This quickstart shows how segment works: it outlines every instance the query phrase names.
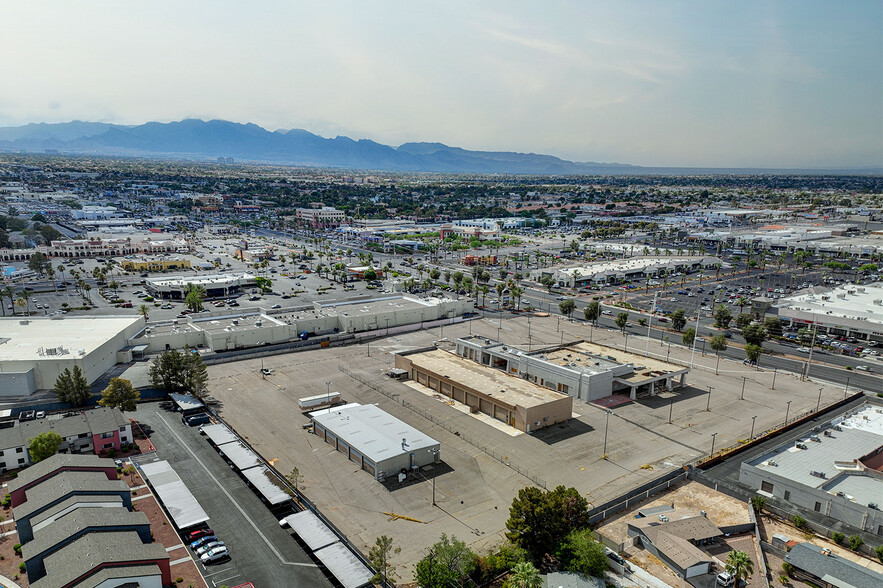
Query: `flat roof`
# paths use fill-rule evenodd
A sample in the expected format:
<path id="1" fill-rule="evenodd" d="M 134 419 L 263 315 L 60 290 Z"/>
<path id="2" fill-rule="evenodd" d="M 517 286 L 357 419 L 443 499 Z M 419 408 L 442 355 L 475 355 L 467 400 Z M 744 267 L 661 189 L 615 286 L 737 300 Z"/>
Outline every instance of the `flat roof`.
<path id="1" fill-rule="evenodd" d="M 848 464 L 874 451 L 883 446 L 883 414 L 877 412 L 879 408 L 870 404 L 865 404 L 828 423 L 842 429 L 828 428 L 823 432 L 811 433 L 795 442 L 782 445 L 755 458 L 747 461 L 748 464 L 766 472 L 789 479 L 804 485 L 817 488 L 831 482 L 844 468 L 844 462 Z M 807 449 L 798 449 L 797 444 L 805 445 Z M 810 472 L 816 472 L 825 476 L 814 475 Z M 812 441 L 813 436 L 819 441 Z M 840 467 L 834 462 L 841 462 Z"/>
<path id="2" fill-rule="evenodd" d="M 420 431 L 387 413 L 374 405 L 361 405 L 353 403 L 332 409 L 312 412 L 311 419 L 334 434 L 376 464 L 398 455 L 431 449 L 438 446 L 439 442 L 431 438 Z M 403 448 L 403 439 L 407 445 Z"/>
<path id="3" fill-rule="evenodd" d="M 289 525 L 308 546 L 313 551 L 317 550 L 339 541 L 339 537 L 333 533 L 321 519 L 317 515 L 310 511 L 305 510 L 286 517 L 286 521 Z"/>
<path id="4" fill-rule="evenodd" d="M 610 361 L 617 364 L 631 364 L 635 370 L 631 375 L 617 376 L 618 379 L 626 380 L 635 385 L 658 378 L 661 374 L 677 374 L 689 372 L 689 368 L 680 365 L 649 357 L 585 341 L 579 341 L 556 353 L 558 358 L 563 361 L 566 357 L 567 349 L 591 355 L 605 357 Z"/>
<path id="5" fill-rule="evenodd" d="M 170 393 L 169 395 L 176 404 L 182 411 L 200 409 L 205 407 L 204 403 L 194 396 L 187 394 Z"/>
<path id="6" fill-rule="evenodd" d="M 262 328 L 279 326 L 286 324 L 271 317 L 259 314 L 257 315 L 247 315 L 223 318 L 200 319 L 194 318 L 192 322 L 193 326 L 207 332 L 214 333 L 238 331 L 249 331 Z"/>
<path id="7" fill-rule="evenodd" d="M 221 445 L 219 449 L 241 472 L 257 466 L 262 465 L 256 454 L 246 447 L 239 441 Z"/>
<path id="8" fill-rule="evenodd" d="M 883 315 L 883 282 L 867 285 L 845 284 L 821 293 L 816 289 L 811 292 L 802 293 L 784 298 L 776 302 L 774 306 L 813 314 L 818 314 L 821 319 L 831 316 L 861 320 L 879 324 Z"/>
<path id="9" fill-rule="evenodd" d="M 270 504 L 275 505 L 284 503 L 290 500 L 291 496 L 286 492 L 274 481 L 275 477 L 268 468 L 262 466 L 247 469 L 242 473 Z"/>
<path id="10" fill-rule="evenodd" d="M 81 359 L 94 351 L 122 332 L 143 320 L 141 316 L 84 316 L 70 317 L 61 315 L 55 317 L 21 318 L 0 318 L 0 332 L 6 341 L 0 343 L 0 361 L 37 361 Z"/>
<path id="11" fill-rule="evenodd" d="M 844 498 L 861 505 L 867 505 L 871 503 L 880 504 L 883 500 L 883 479 L 873 476 L 843 472 L 832 481 L 822 488 L 832 494 L 838 495 L 842 492 Z"/>
<path id="12" fill-rule="evenodd" d="M 239 440 L 235 433 L 224 424 L 216 424 L 214 425 L 204 425 L 202 429 L 205 434 L 217 445 L 221 445 Z"/>
<path id="13" fill-rule="evenodd" d="M 721 261 L 717 258 L 709 256 L 689 256 L 661 257 L 638 257 L 618 260 L 598 262 L 581 265 L 560 267 L 556 271 L 572 276 L 578 272 L 581 278 L 598 274 L 640 271 L 655 267 L 667 267 L 688 264 L 695 262 L 715 263 Z M 635 249 L 640 250 L 644 246 L 636 245 Z"/>
<path id="14" fill-rule="evenodd" d="M 184 529 L 209 520 L 208 516 L 195 498 L 171 466 L 168 461 L 164 460 L 146 464 L 141 464 L 140 468 L 152 486 L 176 525 L 180 529 Z"/>
<path id="15" fill-rule="evenodd" d="M 147 283 L 157 286 L 178 287 L 182 287 L 191 284 L 201 285 L 207 287 L 239 282 L 240 281 L 250 281 L 254 280 L 255 276 L 248 273 L 228 273 L 223 274 L 186 276 L 179 276 L 159 278 L 148 278 Z"/>
<path id="16" fill-rule="evenodd" d="M 341 543 L 335 543 L 314 552 L 323 564 L 341 584 L 345 588 L 358 588 L 366 585 L 370 582 L 374 575 L 348 548 Z"/>
<path id="17" fill-rule="evenodd" d="M 431 351 L 411 354 L 407 356 L 413 365 L 427 369 L 453 382 L 464 385 L 513 407 L 518 405 L 527 408 L 541 405 L 568 397 L 566 395 L 535 384 L 524 379 L 461 357 L 447 351 L 437 349 Z"/>

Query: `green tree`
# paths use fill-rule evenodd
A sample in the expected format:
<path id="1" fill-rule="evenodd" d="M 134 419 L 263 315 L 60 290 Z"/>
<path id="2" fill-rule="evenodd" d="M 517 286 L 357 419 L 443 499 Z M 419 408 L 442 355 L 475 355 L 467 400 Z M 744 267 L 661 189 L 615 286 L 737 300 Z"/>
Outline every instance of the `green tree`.
<path id="1" fill-rule="evenodd" d="M 44 274 L 50 263 L 51 263 L 46 255 L 40 252 L 35 252 L 29 257 L 28 264 L 29 269 L 40 274 Z"/>
<path id="2" fill-rule="evenodd" d="M 690 326 L 690 328 L 686 330 L 682 337 L 682 341 L 684 345 L 688 346 L 692 345 L 694 341 L 696 336 L 696 332 L 694 328 Z"/>
<path id="3" fill-rule="evenodd" d="M 715 310 L 713 316 L 715 320 L 714 325 L 719 328 L 727 328 L 732 320 L 732 314 L 730 310 L 723 305 L 719 305 Z"/>
<path id="4" fill-rule="evenodd" d="M 254 278 L 256 285 L 260 288 L 262 292 L 268 292 L 272 291 L 272 285 L 273 283 L 271 279 L 266 277 L 260 276 Z M 205 291 L 203 289 L 202 298 L 204 299 L 205 295 Z"/>
<path id="5" fill-rule="evenodd" d="M 159 357 L 153 359 L 149 371 L 149 375 L 153 386 L 157 388 L 161 388 L 168 392 L 179 392 L 185 390 L 186 374 L 186 356 L 174 349 L 163 352 Z"/>
<path id="6" fill-rule="evenodd" d="M 736 582 L 734 588 L 739 588 L 739 583 L 741 579 L 747 586 L 747 579 L 750 578 L 754 571 L 754 565 L 752 560 L 746 552 L 737 550 L 733 550 L 728 555 L 726 561 L 726 570 L 736 578 Z"/>
<path id="7" fill-rule="evenodd" d="M 512 568 L 512 573 L 503 585 L 503 588 L 541 588 L 543 585 L 543 581 L 536 567 L 531 562 L 519 562 Z"/>
<path id="8" fill-rule="evenodd" d="M 138 312 L 144 317 L 145 321 L 147 321 L 149 317 L 149 309 L 147 305 L 143 304 L 139 306 Z"/>
<path id="9" fill-rule="evenodd" d="M 603 577 L 605 571 L 608 567 L 607 560 L 603 546 L 593 538 L 589 529 L 571 531 L 559 550 L 559 559 L 565 569 L 589 576 Z"/>
<path id="10" fill-rule="evenodd" d="M 124 411 L 132 411 L 136 410 L 137 402 L 140 398 L 140 393 L 134 388 L 129 380 L 121 378 L 115 377 L 110 380 L 108 385 L 102 392 L 102 397 L 99 401 L 99 405 L 105 407 L 118 407 Z"/>
<path id="11" fill-rule="evenodd" d="M 677 331 L 681 331 L 686 325 L 687 320 L 684 309 L 679 308 L 672 313 L 670 317 L 672 324 L 673 328 Z"/>
<path id="12" fill-rule="evenodd" d="M 369 268 L 363 272 L 363 279 L 367 281 L 373 281 L 377 279 L 377 272 L 373 268 Z"/>
<path id="13" fill-rule="evenodd" d="M 91 396 L 90 386 L 87 379 L 78 365 L 74 365 L 73 370 L 67 368 L 62 372 L 58 376 L 55 384 L 54 391 L 59 401 L 69 403 L 74 406 L 80 406 L 85 404 Z"/>
<path id="14" fill-rule="evenodd" d="M 750 503 L 751 505 L 757 513 L 761 513 L 764 509 L 766 505 L 766 499 L 761 496 L 756 495 L 751 497 Z"/>
<path id="15" fill-rule="evenodd" d="M 773 337 L 780 337 L 783 333 L 781 320 L 777 317 L 772 316 L 770 317 L 766 317 L 764 321 L 764 327 L 768 336 Z"/>
<path id="16" fill-rule="evenodd" d="M 415 571 L 415 578 L 421 588 L 447 588 L 451 586 L 458 586 L 474 569 L 476 565 L 476 556 L 463 541 L 457 540 L 455 536 L 449 538 L 443 533 L 440 540 L 433 545 L 428 555 L 417 563 Z"/>
<path id="17" fill-rule="evenodd" d="M 584 308 L 584 317 L 586 321 L 590 321 L 593 325 L 597 325 L 597 321 L 601 314 L 601 306 L 599 301 L 593 301 Z"/>
<path id="18" fill-rule="evenodd" d="M 617 315 L 615 320 L 615 324 L 620 328 L 623 333 L 625 328 L 628 323 L 629 314 L 626 312 L 622 312 Z"/>
<path id="19" fill-rule="evenodd" d="M 189 309 L 193 312 L 198 312 L 203 310 L 203 304 L 206 294 L 206 290 L 202 286 L 195 284 L 189 284 L 185 291 L 186 293 L 184 302 L 188 309 Z"/>
<path id="20" fill-rule="evenodd" d="M 29 440 L 29 452 L 31 461 L 35 463 L 52 456 L 57 452 L 63 440 L 61 436 L 53 430 L 38 434 L 35 438 Z"/>
<path id="21" fill-rule="evenodd" d="M 716 373 L 717 376 L 718 371 L 721 353 L 727 349 L 727 342 L 726 337 L 722 334 L 718 334 L 711 338 L 709 343 L 711 348 L 717 354 Z"/>
<path id="22" fill-rule="evenodd" d="M 535 487 L 523 488 L 513 501 L 510 510 L 510 516 L 506 523 L 507 537 L 515 545 L 524 549 L 535 563 L 540 562 L 543 556 L 555 552 L 560 541 L 572 531 L 588 528 L 588 504 L 576 489 L 559 486 L 553 490 L 543 491 Z"/>
<path id="23" fill-rule="evenodd" d="M 756 363 L 760 357 L 763 352 L 763 348 L 762 346 L 749 343 L 745 345 L 744 350 L 746 354 L 747 359 L 751 362 Z"/>
<path id="24" fill-rule="evenodd" d="M 864 543 L 863 539 L 857 535 L 853 535 L 848 538 L 850 548 L 854 551 L 858 551 L 859 549 Z"/>
<path id="25" fill-rule="evenodd" d="M 879 560 L 883 563 L 883 545 L 879 545 L 874 548 L 874 551 Z"/>
<path id="26" fill-rule="evenodd" d="M 575 301 L 571 299 L 567 299 L 560 302 L 559 307 L 560 312 L 565 316 L 570 317 L 574 311 L 576 306 Z"/>
<path id="27" fill-rule="evenodd" d="M 753 322 L 753 318 L 750 314 L 744 313 L 740 314 L 736 317 L 734 322 L 739 329 L 743 329 L 749 325 Z"/>
<path id="28" fill-rule="evenodd" d="M 397 547 L 393 548 L 393 539 L 385 535 L 382 535 L 375 540 L 375 544 L 369 549 L 368 558 L 370 563 L 377 573 L 372 580 L 373 583 L 386 582 L 394 575 L 395 568 L 390 562 L 391 555 L 395 555 L 401 552 L 401 548 Z"/>
<path id="29" fill-rule="evenodd" d="M 746 342 L 758 346 L 762 344 L 766 337 L 766 331 L 763 324 L 752 324 L 745 326 L 742 330 L 742 334 Z"/>

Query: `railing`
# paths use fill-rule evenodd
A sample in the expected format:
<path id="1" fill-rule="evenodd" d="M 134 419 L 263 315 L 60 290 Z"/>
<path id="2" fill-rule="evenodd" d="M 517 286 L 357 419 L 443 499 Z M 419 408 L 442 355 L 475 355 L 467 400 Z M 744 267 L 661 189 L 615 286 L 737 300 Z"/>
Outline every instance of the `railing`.
<path id="1" fill-rule="evenodd" d="M 384 389 L 360 375 L 350 371 L 342 366 L 338 366 L 338 370 L 373 390 L 400 404 L 404 407 L 427 419 L 475 447 L 484 453 L 528 479 L 536 485 L 544 489 L 548 488 L 546 482 L 527 468 L 519 466 L 511 461 L 508 457 L 498 454 L 497 452 L 460 431 L 455 429 L 448 421 L 439 418 L 428 411 L 409 402 L 397 394 Z"/>

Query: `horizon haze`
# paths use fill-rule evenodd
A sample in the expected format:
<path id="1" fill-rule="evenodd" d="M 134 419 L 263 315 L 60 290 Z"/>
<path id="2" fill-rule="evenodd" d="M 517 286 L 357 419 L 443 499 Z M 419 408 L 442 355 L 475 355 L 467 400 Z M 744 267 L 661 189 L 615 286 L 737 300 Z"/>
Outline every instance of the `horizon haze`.
<path id="1" fill-rule="evenodd" d="M 542 153 L 577 162 L 614 162 L 649 167 L 759 168 L 880 168 L 883 156 L 883 2 L 747 2 L 736 5 L 694 2 L 646 3 L 563 2 L 550 7 L 521 2 L 400 4 L 341 1 L 312 5 L 272 0 L 257 7 L 228 2 L 121 4 L 88 0 L 76 3 L 53 1 L 9 5 L 0 28 L 8 54 L 0 63 L 0 127 L 79 120 L 129 125 L 197 118 L 253 123 L 270 130 L 301 128 L 329 138 L 341 135 L 392 145 L 414 142 L 438 142 L 468 150 Z"/>

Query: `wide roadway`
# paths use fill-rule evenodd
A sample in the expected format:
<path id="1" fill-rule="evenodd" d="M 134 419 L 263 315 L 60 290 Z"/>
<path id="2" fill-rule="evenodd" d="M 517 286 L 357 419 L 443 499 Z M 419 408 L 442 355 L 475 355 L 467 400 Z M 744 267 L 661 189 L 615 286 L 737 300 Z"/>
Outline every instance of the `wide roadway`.
<path id="1" fill-rule="evenodd" d="M 277 519 L 238 475 L 199 432 L 196 427 L 187 427 L 181 422 L 180 413 L 164 409 L 160 403 L 140 404 L 134 418 L 151 429 L 150 438 L 157 449 L 156 456 L 169 462 L 209 516 L 208 524 L 228 547 L 231 555 L 230 561 L 207 566 L 199 562 L 197 566 L 210 587 L 224 585 L 233 586 L 251 581 L 255 586 L 302 587 L 307 588 L 333 586 L 288 532 L 280 527 Z M 145 456 L 138 461 L 150 461 L 150 456 Z"/>

